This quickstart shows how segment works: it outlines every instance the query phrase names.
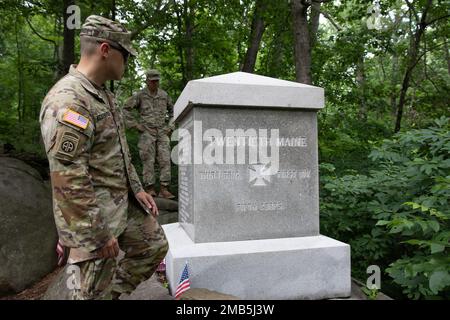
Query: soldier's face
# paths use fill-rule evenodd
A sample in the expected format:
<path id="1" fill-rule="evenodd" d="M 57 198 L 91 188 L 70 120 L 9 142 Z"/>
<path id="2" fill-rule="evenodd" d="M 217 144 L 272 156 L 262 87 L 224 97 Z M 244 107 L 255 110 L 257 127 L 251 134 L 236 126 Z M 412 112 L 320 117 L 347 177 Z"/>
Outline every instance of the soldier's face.
<path id="1" fill-rule="evenodd" d="M 126 64 L 125 58 L 121 52 L 121 51 L 115 49 L 111 50 L 111 71 L 113 79 L 110 80 L 120 80 L 123 76 L 125 70 Z"/>
<path id="2" fill-rule="evenodd" d="M 126 65 L 126 60 L 124 56 L 120 50 L 115 48 L 111 44 L 104 42 L 100 46 L 100 54 L 102 55 L 103 67 L 105 71 L 105 78 L 108 80 L 120 80 L 124 73 Z"/>
<path id="3" fill-rule="evenodd" d="M 159 80 L 149 80 L 148 79 L 147 84 L 150 90 L 155 91 L 157 88 L 158 90 L 159 84 Z"/>

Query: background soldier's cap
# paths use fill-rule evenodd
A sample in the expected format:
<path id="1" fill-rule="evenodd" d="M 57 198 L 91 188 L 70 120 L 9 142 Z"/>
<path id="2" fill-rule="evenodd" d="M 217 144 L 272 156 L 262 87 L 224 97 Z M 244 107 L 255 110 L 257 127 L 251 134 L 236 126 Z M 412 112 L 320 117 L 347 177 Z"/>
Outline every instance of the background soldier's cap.
<path id="1" fill-rule="evenodd" d="M 131 42 L 131 33 L 126 30 L 121 24 L 115 21 L 100 16 L 94 15 L 90 15 L 85 21 L 83 25 L 80 33 L 80 37 L 89 37 L 101 40 L 111 41 L 114 42 L 130 53 L 132 55 L 136 57 L 137 53 L 133 48 Z"/>
<path id="2" fill-rule="evenodd" d="M 160 80 L 160 72 L 158 70 L 154 69 L 151 69 L 146 72 L 147 81 L 148 80 Z"/>

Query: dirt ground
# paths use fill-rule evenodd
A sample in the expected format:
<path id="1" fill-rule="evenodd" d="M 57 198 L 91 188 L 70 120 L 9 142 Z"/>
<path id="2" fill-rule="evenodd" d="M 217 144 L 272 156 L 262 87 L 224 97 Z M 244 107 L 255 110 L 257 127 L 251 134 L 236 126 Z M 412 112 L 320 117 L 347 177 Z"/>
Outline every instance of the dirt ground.
<path id="1" fill-rule="evenodd" d="M 17 294 L 3 297 L 0 297 L 0 300 L 40 300 L 45 293 L 48 287 L 59 272 L 64 267 L 58 267 L 51 273 L 46 276 L 38 282 L 31 287 Z M 157 277 L 158 281 L 164 285 L 167 281 L 165 276 L 165 272 L 157 272 Z"/>

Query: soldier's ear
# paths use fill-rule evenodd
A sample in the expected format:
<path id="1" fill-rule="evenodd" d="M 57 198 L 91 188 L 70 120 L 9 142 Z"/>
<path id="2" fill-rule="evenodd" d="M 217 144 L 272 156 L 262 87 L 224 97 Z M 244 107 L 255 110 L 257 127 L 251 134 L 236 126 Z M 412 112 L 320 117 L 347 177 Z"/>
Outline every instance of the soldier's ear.
<path id="1" fill-rule="evenodd" d="M 107 58 L 109 54 L 109 52 L 111 49 L 110 45 L 108 43 L 104 42 L 100 44 L 99 49 L 101 53 L 102 57 Z"/>

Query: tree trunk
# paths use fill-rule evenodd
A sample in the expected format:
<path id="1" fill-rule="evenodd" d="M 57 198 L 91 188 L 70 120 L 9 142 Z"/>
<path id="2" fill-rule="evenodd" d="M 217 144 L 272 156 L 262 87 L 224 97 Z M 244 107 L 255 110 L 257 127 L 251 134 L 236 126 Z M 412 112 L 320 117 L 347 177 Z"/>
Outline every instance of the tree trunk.
<path id="1" fill-rule="evenodd" d="M 55 62 L 56 60 L 55 67 L 53 74 L 53 81 L 56 82 L 60 77 L 61 72 L 60 71 L 60 62 L 61 60 L 60 55 L 61 57 L 60 51 L 61 53 L 59 41 L 55 41 L 54 47 L 54 51 L 53 56 Z M 54 26 L 53 30 L 55 34 L 60 34 L 60 28 L 59 17 L 55 14 Z"/>
<path id="2" fill-rule="evenodd" d="M 75 60 L 75 29 L 69 29 L 67 25 L 67 21 L 70 15 L 67 12 L 68 6 L 75 4 L 75 0 L 63 0 L 63 23 L 64 27 L 63 32 L 63 50 L 60 73 L 60 77 L 61 77 L 68 73 L 71 64 L 73 64 Z"/>
<path id="3" fill-rule="evenodd" d="M 398 66 L 398 56 L 397 52 L 394 51 L 392 58 L 391 82 L 390 105 L 391 103 L 391 115 L 395 115 L 397 103 L 397 92 L 396 88 L 398 81 L 398 71 L 399 73 Z"/>
<path id="4" fill-rule="evenodd" d="M 428 0 L 426 5 L 422 13 L 420 21 L 421 22 L 417 21 L 416 31 L 415 31 L 408 50 L 407 65 L 406 71 L 402 83 L 402 87 L 400 93 L 399 101 L 397 107 L 397 113 L 395 126 L 394 131 L 395 133 L 399 131 L 401 127 L 401 122 L 403 114 L 403 109 L 406 99 L 407 90 L 408 90 L 413 71 L 419 60 L 418 55 L 419 47 L 422 36 L 424 33 L 427 26 L 426 21 L 427 14 L 432 4 L 432 0 Z M 411 6 L 409 10 L 412 10 Z M 408 3 L 408 5 L 413 6 Z"/>
<path id="5" fill-rule="evenodd" d="M 445 36 L 444 41 L 444 51 L 445 49 L 444 57 L 445 57 L 448 69 L 448 73 L 450 76 L 450 63 L 449 50 L 447 38 Z"/>
<path id="6" fill-rule="evenodd" d="M 24 119 L 25 108 L 24 103 L 24 76 L 22 58 L 22 51 L 19 33 L 20 31 L 18 24 L 22 22 L 15 20 L 15 35 L 17 55 L 17 60 L 18 82 L 18 88 L 17 105 L 17 109 L 18 123 L 22 123 Z"/>
<path id="7" fill-rule="evenodd" d="M 296 80 L 298 82 L 308 84 L 312 84 L 311 69 L 311 56 L 310 37 L 307 16 L 308 3 L 303 0 L 292 0 L 293 29 L 294 35 L 294 48 L 295 58 Z"/>
<path id="8" fill-rule="evenodd" d="M 194 11 L 189 0 L 184 0 L 184 8 L 185 28 L 185 32 L 186 54 L 186 80 L 188 81 L 194 79 L 194 49 L 193 44 L 194 22 Z"/>
<path id="9" fill-rule="evenodd" d="M 268 61 L 268 65 L 266 69 L 267 71 L 267 75 L 273 77 L 280 76 L 280 71 L 283 59 L 283 52 L 284 48 L 282 40 L 283 33 L 286 31 L 279 27 L 276 31 L 273 39 L 273 43 L 269 52 L 270 53 Z"/>
<path id="10" fill-rule="evenodd" d="M 320 9 L 321 3 L 319 2 L 313 1 L 311 6 L 310 21 L 310 28 L 309 26 L 310 32 L 310 43 L 311 51 L 314 47 L 317 40 L 317 34 L 319 26 L 320 13 Z"/>
<path id="11" fill-rule="evenodd" d="M 178 37 L 177 46 L 180 62 L 180 66 L 182 77 L 183 86 L 184 85 L 188 84 L 187 83 L 186 71 L 184 59 L 184 55 L 181 38 L 182 39 L 183 37 L 182 24 L 182 18 L 181 13 L 178 9 L 178 6 L 175 0 L 173 0 L 173 2 L 175 13 L 177 17 L 177 21 Z"/>
<path id="12" fill-rule="evenodd" d="M 367 108 L 365 96 L 365 86 L 366 80 L 365 76 L 364 59 L 364 52 L 362 52 L 362 53 L 358 60 L 356 68 L 356 81 L 358 85 L 358 89 L 360 104 L 359 117 L 362 121 L 367 119 Z"/>
<path id="13" fill-rule="evenodd" d="M 391 77 L 390 90 L 390 104 L 391 108 L 390 112 L 393 117 L 396 113 L 397 101 L 397 92 L 396 87 L 399 81 L 399 59 L 398 52 L 394 49 L 392 55 Z M 402 17 L 400 10 L 396 10 L 395 15 L 394 26 L 398 26 L 401 21 Z M 395 48 L 398 44 L 398 39 L 399 37 L 397 32 L 393 32 L 391 39 L 393 48 Z"/>
<path id="14" fill-rule="evenodd" d="M 264 11 L 265 7 L 264 0 L 257 0 L 255 6 L 252 22 L 251 30 L 248 47 L 245 57 L 243 66 L 242 71 L 246 72 L 253 73 L 255 66 L 258 52 L 262 37 L 266 26 L 262 15 Z"/>

